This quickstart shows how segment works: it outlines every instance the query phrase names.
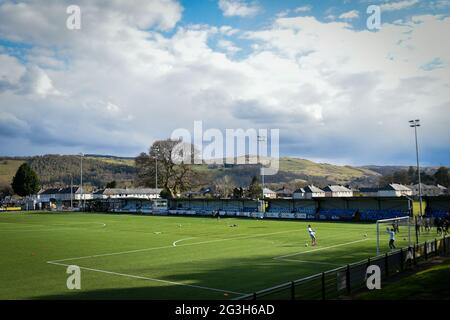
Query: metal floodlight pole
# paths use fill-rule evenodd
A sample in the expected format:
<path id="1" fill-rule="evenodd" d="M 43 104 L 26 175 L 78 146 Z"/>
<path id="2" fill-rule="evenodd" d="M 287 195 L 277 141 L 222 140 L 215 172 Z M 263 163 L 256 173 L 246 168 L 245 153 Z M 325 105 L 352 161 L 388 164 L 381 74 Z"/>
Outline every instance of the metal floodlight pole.
<path id="1" fill-rule="evenodd" d="M 155 189 L 159 188 L 158 187 L 158 159 L 159 153 L 160 151 L 159 146 L 155 146 L 154 150 L 153 148 L 154 153 L 155 163 Z"/>
<path id="2" fill-rule="evenodd" d="M 264 171 L 263 162 L 261 159 L 260 163 L 261 167 L 261 171 L 262 189 L 262 199 L 264 202 L 264 175 L 265 177 Z M 258 134 L 257 138 L 258 144 L 258 148 L 259 146 L 259 142 L 264 142 L 266 141 L 264 136 L 259 136 Z M 259 147 L 258 149 L 258 159 L 259 157 Z"/>
<path id="3" fill-rule="evenodd" d="M 71 196 L 70 201 L 71 210 L 73 210 L 73 177 L 71 173 L 71 177 L 70 192 Z"/>
<path id="4" fill-rule="evenodd" d="M 84 208 L 83 199 L 84 197 L 83 186 L 83 153 L 80 153 L 80 188 L 80 210 L 81 210 L 83 206 L 83 210 Z"/>
<path id="5" fill-rule="evenodd" d="M 421 177 L 419 161 L 419 151 L 418 144 L 417 131 L 417 127 L 420 127 L 420 121 L 421 120 L 418 119 L 414 120 L 409 120 L 410 126 L 414 128 L 415 136 L 416 154 L 417 168 L 418 175 L 419 191 L 419 204 L 420 216 L 424 215 L 423 214 L 422 205 L 422 194 Z"/>

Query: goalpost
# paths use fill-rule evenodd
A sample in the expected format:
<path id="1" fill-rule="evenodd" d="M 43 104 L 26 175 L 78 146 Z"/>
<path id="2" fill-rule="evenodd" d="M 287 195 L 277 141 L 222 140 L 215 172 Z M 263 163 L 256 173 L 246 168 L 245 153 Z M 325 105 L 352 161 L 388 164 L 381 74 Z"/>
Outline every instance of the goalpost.
<path id="1" fill-rule="evenodd" d="M 400 237 L 405 235 L 404 229 L 406 228 L 407 239 L 408 245 L 411 245 L 411 219 L 408 215 L 403 217 L 398 217 L 394 218 L 377 220 L 376 222 L 377 242 L 377 255 L 381 254 L 380 253 L 380 238 L 381 234 L 387 234 L 387 229 L 391 230 L 392 228 L 396 232 L 396 236 Z M 406 240 L 406 237 L 403 238 Z"/>

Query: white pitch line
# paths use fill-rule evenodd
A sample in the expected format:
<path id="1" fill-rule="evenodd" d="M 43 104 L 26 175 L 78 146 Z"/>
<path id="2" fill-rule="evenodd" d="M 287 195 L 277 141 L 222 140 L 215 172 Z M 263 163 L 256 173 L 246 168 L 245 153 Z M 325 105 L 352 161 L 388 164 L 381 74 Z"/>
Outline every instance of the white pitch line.
<path id="1" fill-rule="evenodd" d="M 157 250 L 163 249 L 174 248 L 174 245 L 169 245 L 165 246 L 147 248 L 118 252 L 109 253 L 93 255 L 61 259 L 56 260 L 52 260 L 52 262 L 59 262 L 77 260 L 93 258 L 126 254 L 141 252 Z M 219 242 L 236 240 L 252 238 L 271 235 L 286 233 L 299 231 L 304 229 L 298 229 L 294 230 L 290 230 L 264 234 L 260 234 L 247 236 L 239 236 L 230 238 L 211 240 L 191 243 L 183 244 L 178 245 L 177 247 L 191 246 Z"/>
<path id="2" fill-rule="evenodd" d="M 10 228 L 6 229 L 0 228 L 0 232 L 32 232 L 55 231 L 65 231 L 73 229 L 77 229 L 86 230 L 86 229 L 93 230 L 98 230 L 96 229 L 92 229 L 76 226 L 71 226 L 73 225 L 88 224 L 93 225 L 91 224 L 101 225 L 103 229 L 104 228 L 107 227 L 105 223 L 90 222 L 88 223 L 83 223 L 61 224 L 56 224 L 44 225 L 40 224 L 23 226 L 13 229 L 15 228 Z M 44 227 L 54 227 L 56 228 L 46 229 L 38 229 Z"/>
<path id="3" fill-rule="evenodd" d="M 171 281 L 152 278 L 146 277 L 127 274 L 110 271 L 90 268 L 79 266 L 77 266 L 81 269 L 96 272 L 119 276 L 137 279 L 152 281 L 170 284 L 174 285 L 190 287 L 200 289 L 219 292 L 225 293 L 229 293 L 237 295 L 244 295 L 244 293 L 237 292 L 229 290 L 225 290 L 221 289 L 202 286 L 196 285 L 187 284 L 176 282 Z M 47 261 L 48 264 L 63 266 L 67 267 L 70 265 L 55 262 L 51 261 Z"/>
<path id="4" fill-rule="evenodd" d="M 189 237 L 191 238 L 186 238 L 178 240 L 173 242 L 172 244 L 175 248 L 177 246 L 177 242 L 178 244 L 179 242 L 191 239 L 194 239 L 194 237 Z"/>
<path id="5" fill-rule="evenodd" d="M 288 257 L 290 257 L 307 253 L 320 251 L 347 245 L 364 241 L 368 240 L 370 239 L 366 238 L 364 239 L 358 240 L 340 244 L 316 249 L 305 251 L 295 253 L 281 256 L 275 257 L 272 259 L 282 259 Z"/>

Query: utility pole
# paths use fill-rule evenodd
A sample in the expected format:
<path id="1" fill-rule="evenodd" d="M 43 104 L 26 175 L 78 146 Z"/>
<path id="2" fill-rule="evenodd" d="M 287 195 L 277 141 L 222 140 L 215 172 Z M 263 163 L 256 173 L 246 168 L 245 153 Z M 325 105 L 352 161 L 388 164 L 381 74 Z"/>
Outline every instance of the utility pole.
<path id="1" fill-rule="evenodd" d="M 419 151 L 418 144 L 417 131 L 417 127 L 420 127 L 420 121 L 421 120 L 418 119 L 414 120 L 409 120 L 410 126 L 414 128 L 415 136 L 416 154 L 417 168 L 418 177 L 419 189 L 419 204 L 420 216 L 424 215 L 423 214 L 422 203 L 422 194 L 421 177 L 419 161 Z"/>
<path id="2" fill-rule="evenodd" d="M 258 159 L 260 163 L 261 167 L 261 172 L 262 190 L 262 202 L 261 200 L 262 208 L 262 212 L 265 212 L 265 208 L 264 189 L 265 182 L 264 180 L 265 176 L 263 163 L 263 159 L 259 159 L 260 155 L 260 152 L 261 148 L 259 148 L 259 143 L 262 142 L 266 142 L 266 137 L 264 136 L 259 136 L 258 134 L 257 138 L 258 144 Z"/>

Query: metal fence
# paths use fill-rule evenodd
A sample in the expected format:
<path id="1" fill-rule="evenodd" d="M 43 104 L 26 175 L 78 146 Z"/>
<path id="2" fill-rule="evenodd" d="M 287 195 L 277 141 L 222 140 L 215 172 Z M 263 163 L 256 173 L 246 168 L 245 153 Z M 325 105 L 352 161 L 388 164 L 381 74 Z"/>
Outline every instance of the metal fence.
<path id="1" fill-rule="evenodd" d="M 239 297 L 235 300 L 318 300 L 335 299 L 349 294 L 366 286 L 367 272 L 368 265 L 376 265 L 380 267 L 382 280 L 411 268 L 416 265 L 426 261 L 434 256 L 447 256 L 450 252 L 450 236 L 441 239 L 437 239 L 387 253 L 362 261 L 344 266 L 338 268 L 286 283 Z"/>

